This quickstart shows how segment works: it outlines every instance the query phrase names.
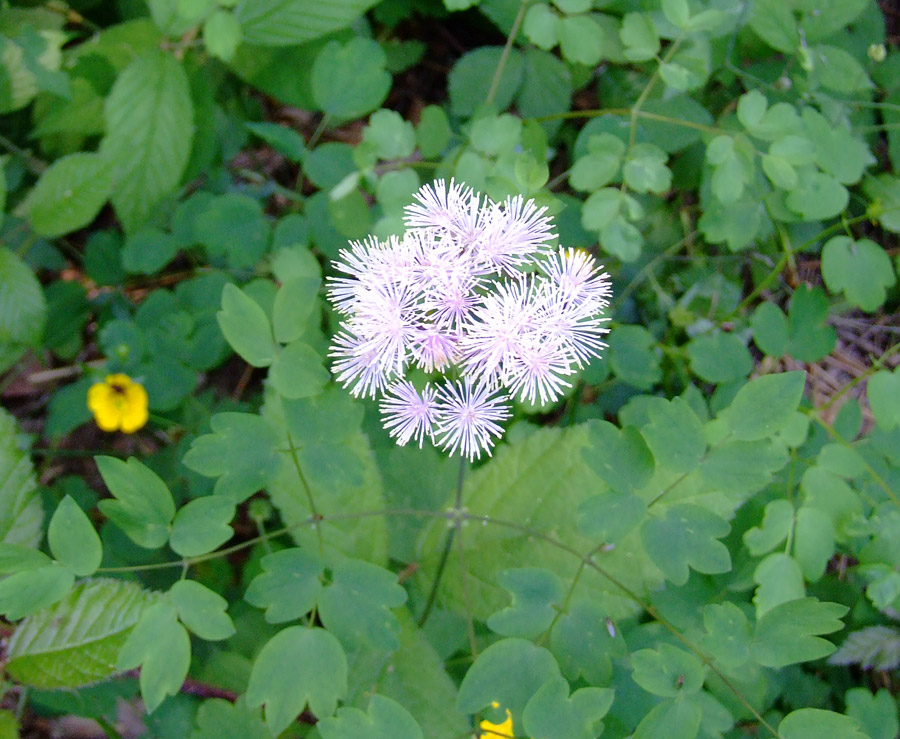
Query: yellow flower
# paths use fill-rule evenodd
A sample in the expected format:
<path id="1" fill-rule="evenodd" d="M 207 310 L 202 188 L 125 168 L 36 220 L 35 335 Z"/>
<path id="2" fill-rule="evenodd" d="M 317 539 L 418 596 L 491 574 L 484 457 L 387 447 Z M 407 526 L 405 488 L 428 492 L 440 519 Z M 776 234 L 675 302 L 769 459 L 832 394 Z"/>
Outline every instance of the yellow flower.
<path id="1" fill-rule="evenodd" d="M 506 708 L 506 718 L 501 724 L 495 724 L 487 720 L 480 721 L 480 730 L 479 735 L 480 739 L 514 739 L 513 724 L 511 712 Z M 499 708 L 498 702 L 492 702 L 492 708 Z"/>
<path id="2" fill-rule="evenodd" d="M 148 419 L 148 399 L 146 391 L 143 386 L 124 374 L 114 374 L 106 377 L 104 381 L 94 384 L 88 391 L 87 406 L 92 412 L 99 429 L 110 432 L 120 430 L 125 433 L 132 433 L 143 427 Z"/>

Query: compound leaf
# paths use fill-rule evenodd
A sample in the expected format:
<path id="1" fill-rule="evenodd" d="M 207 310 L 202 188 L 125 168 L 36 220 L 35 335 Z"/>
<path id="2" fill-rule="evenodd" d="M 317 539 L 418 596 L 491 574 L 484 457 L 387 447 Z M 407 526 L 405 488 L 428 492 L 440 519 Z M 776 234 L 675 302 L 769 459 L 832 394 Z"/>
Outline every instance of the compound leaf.
<path id="1" fill-rule="evenodd" d="M 706 574 L 715 574 L 730 571 L 731 561 L 728 549 L 718 539 L 729 533 L 730 527 L 725 520 L 705 508 L 691 504 L 680 504 L 667 510 L 664 516 L 647 518 L 641 528 L 641 538 L 646 552 L 668 580 L 678 585 L 686 584 L 689 576 L 689 567 Z"/>
<path id="2" fill-rule="evenodd" d="M 835 651 L 835 645 L 817 635 L 839 631 L 844 625 L 840 619 L 849 610 L 846 606 L 835 603 L 821 602 L 811 596 L 786 602 L 772 608 L 761 616 L 756 624 L 750 649 L 752 658 L 759 664 L 767 667 L 780 668 L 787 665 L 822 658 Z"/>
<path id="3" fill-rule="evenodd" d="M 314 607 L 322 587 L 321 578 L 323 571 L 323 565 L 315 556 L 300 548 L 295 547 L 282 550 L 265 556 L 261 561 L 263 572 L 252 580 L 245 594 L 245 600 L 256 607 L 266 609 L 265 619 L 270 623 L 278 623 L 296 619 L 307 613 Z"/>

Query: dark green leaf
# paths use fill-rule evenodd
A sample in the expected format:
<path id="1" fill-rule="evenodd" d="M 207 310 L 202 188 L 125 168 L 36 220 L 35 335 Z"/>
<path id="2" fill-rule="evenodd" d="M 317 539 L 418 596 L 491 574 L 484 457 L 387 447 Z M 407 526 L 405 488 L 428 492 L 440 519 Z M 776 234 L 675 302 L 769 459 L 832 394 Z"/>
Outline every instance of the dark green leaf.
<path id="1" fill-rule="evenodd" d="M 538 568 L 521 568 L 501 571 L 498 575 L 498 581 L 512 596 L 512 604 L 488 618 L 488 626 L 494 631 L 505 636 L 516 636 L 531 638 L 538 636 L 551 625 L 557 613 L 558 604 L 562 601 L 564 593 L 563 583 L 553 572 Z"/>
<path id="2" fill-rule="evenodd" d="M 482 46 L 466 53 L 457 61 L 450 73 L 448 80 L 451 109 L 457 116 L 470 117 L 486 100 L 491 85 L 491 81 L 503 51 L 502 47 Z M 501 75 L 493 101 L 497 110 L 504 110 L 508 108 L 520 86 L 524 71 L 524 58 L 517 49 L 512 49 Z"/>
<path id="3" fill-rule="evenodd" d="M 282 154 L 292 161 L 301 162 L 306 154 L 305 139 L 296 130 L 282 125 L 264 122 L 253 122 L 244 124 L 250 131 L 265 141 Z"/>
<path id="4" fill-rule="evenodd" d="M 836 649 L 832 643 L 818 636 L 842 629 L 844 625 L 839 619 L 849 611 L 846 606 L 834 603 L 820 602 L 815 598 L 801 598 L 786 602 L 772 608 L 760 617 L 755 627 L 751 647 L 751 656 L 758 663 L 767 667 L 779 668 L 791 664 L 818 659 L 830 654 Z"/>
<path id="5" fill-rule="evenodd" d="M 786 426 L 799 406 L 805 384 L 805 372 L 794 371 L 762 376 L 753 379 L 740 389 L 731 404 L 720 416 L 728 425 L 734 438 L 742 440 L 752 440 L 770 438 Z"/>
<path id="6" fill-rule="evenodd" d="M 93 573 L 100 565 L 103 555 L 103 551 L 100 539 L 88 517 L 70 496 L 66 495 L 59 504 L 50 522 L 48 530 L 48 542 L 54 557 L 68 567 L 79 577 L 84 577 Z"/>
<path id="7" fill-rule="evenodd" d="M 653 561 L 670 581 L 678 585 L 686 583 L 689 576 L 689 567 L 706 574 L 716 574 L 731 570 L 731 560 L 728 549 L 718 540 L 729 532 L 730 527 L 725 520 L 708 510 L 694 504 L 680 504 L 668 509 L 663 517 L 647 517 L 641 528 L 641 538 L 645 549 Z"/>
<path id="8" fill-rule="evenodd" d="M 346 119 L 359 117 L 378 108 L 384 100 L 390 88 L 392 78 L 385 68 L 386 58 L 382 49 L 375 41 L 360 37 L 355 37 L 345 44 L 335 41 L 329 42 L 317 55 L 313 67 L 311 79 L 313 97 L 322 110 L 338 119 Z"/>
<path id="9" fill-rule="evenodd" d="M 245 594 L 245 600 L 256 607 L 266 609 L 266 620 L 270 623 L 278 623 L 297 619 L 309 612 L 315 605 L 322 588 L 321 578 L 324 566 L 317 558 L 303 549 L 294 547 L 270 554 L 262 558 L 261 565 L 264 571 L 253 579 Z"/>
<path id="10" fill-rule="evenodd" d="M 697 467 L 706 449 L 706 442 L 700 421 L 688 403 L 683 398 L 675 398 L 671 402 L 655 404 L 648 410 L 651 423 L 641 428 L 641 432 L 654 458 L 659 464 L 676 472 L 688 472 Z"/>
<path id="11" fill-rule="evenodd" d="M 336 717 L 324 719 L 316 725 L 323 739 L 423 739 L 422 730 L 407 710 L 391 699 L 374 693 L 371 697 L 367 713 L 353 707 L 343 707 L 339 709 Z"/>
<path id="12" fill-rule="evenodd" d="M 29 346 L 36 346 L 39 342 L 46 318 L 47 307 L 40 285 L 31 269 L 9 248 L 0 245 L 0 372 L 4 372 L 15 364 Z"/>
<path id="13" fill-rule="evenodd" d="M 224 598 L 195 580 L 178 580 L 169 591 L 169 597 L 177 610 L 179 619 L 190 631 L 205 640 L 220 640 L 230 638 L 235 632 L 235 627 L 226 611 L 228 603 Z"/>
<path id="14" fill-rule="evenodd" d="M 691 369 L 702 379 L 712 383 L 725 383 L 745 377 L 753 370 L 753 360 L 744 342 L 734 334 L 720 331 L 695 338 L 688 345 L 687 349 L 691 364 Z"/>
<path id="15" fill-rule="evenodd" d="M 159 548 L 165 544 L 169 535 L 169 525 L 175 513 L 175 506 L 171 494 L 163 481 L 151 470 L 134 458 L 129 458 L 127 462 L 111 457 L 95 457 L 98 469 L 114 499 L 101 500 L 97 507 L 137 544 L 146 548 Z"/>
<path id="16" fill-rule="evenodd" d="M 170 547 L 177 553 L 184 557 L 193 557 L 213 551 L 232 537 L 234 532 L 228 523 L 234 518 L 235 504 L 231 498 L 219 495 L 198 498 L 189 502 L 179 510 L 174 519 L 170 536 Z"/>
<path id="17" fill-rule="evenodd" d="M 569 697 L 569 686 L 564 678 L 559 677 L 550 680 L 535 693 L 526 706 L 523 717 L 525 730 L 532 739 L 594 739 L 598 733 L 598 723 L 608 712 L 613 702 L 614 692 L 611 688 L 588 687 L 577 690 Z"/>

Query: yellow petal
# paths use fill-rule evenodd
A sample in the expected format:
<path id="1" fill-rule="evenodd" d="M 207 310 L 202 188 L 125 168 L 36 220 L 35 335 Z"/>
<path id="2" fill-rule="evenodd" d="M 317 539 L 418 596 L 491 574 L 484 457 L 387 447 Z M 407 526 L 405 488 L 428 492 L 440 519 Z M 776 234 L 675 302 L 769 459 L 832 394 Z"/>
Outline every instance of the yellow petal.
<path id="1" fill-rule="evenodd" d="M 491 739 L 496 738 L 509 739 L 514 738 L 512 716 L 510 711 L 506 708 L 506 718 L 501 724 L 495 724 L 487 720 L 482 720 L 480 724 L 481 733 L 480 735 L 482 739 Z"/>
<path id="2" fill-rule="evenodd" d="M 143 427 L 148 419 L 148 399 L 146 391 L 143 386 L 137 383 L 131 383 L 126 387 L 121 417 L 121 430 L 125 433 L 132 433 Z"/>
<path id="3" fill-rule="evenodd" d="M 100 429 L 109 432 L 117 430 L 120 425 L 121 414 L 115 391 L 105 383 L 99 383 L 94 385 L 89 389 L 87 402 L 88 408 L 92 411 L 95 421 Z"/>

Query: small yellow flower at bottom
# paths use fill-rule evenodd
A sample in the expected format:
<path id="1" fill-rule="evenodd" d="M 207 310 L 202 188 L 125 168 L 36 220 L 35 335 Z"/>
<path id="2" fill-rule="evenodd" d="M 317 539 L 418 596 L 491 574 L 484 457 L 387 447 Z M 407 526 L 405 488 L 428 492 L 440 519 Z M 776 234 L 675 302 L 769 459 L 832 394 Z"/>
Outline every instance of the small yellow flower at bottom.
<path id="1" fill-rule="evenodd" d="M 506 718 L 501 724 L 495 724 L 487 720 L 482 720 L 479 725 L 480 731 L 478 736 L 482 739 L 514 739 L 512 715 L 508 708 L 506 711 Z M 492 708 L 499 708 L 499 704 L 492 701 Z"/>
<path id="2" fill-rule="evenodd" d="M 148 419 L 148 396 L 143 386 L 124 374 L 113 374 L 106 377 L 104 381 L 94 384 L 88 391 L 87 404 L 94 416 L 95 421 L 100 429 L 110 432 L 120 430 L 125 433 L 133 433 L 143 427 Z"/>

